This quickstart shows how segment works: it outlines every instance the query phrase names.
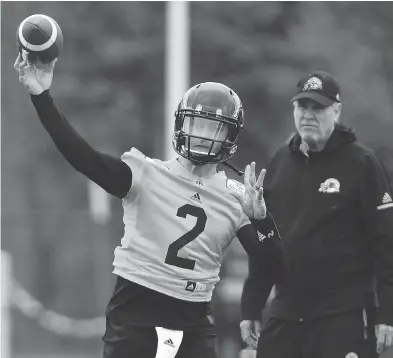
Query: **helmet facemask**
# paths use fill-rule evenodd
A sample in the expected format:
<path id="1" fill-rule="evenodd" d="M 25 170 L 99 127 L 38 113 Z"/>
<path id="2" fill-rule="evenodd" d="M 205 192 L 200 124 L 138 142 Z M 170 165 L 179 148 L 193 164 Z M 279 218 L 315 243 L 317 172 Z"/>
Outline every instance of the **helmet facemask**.
<path id="1" fill-rule="evenodd" d="M 176 113 L 175 131 L 173 139 L 174 148 L 180 155 L 194 163 L 199 165 L 211 163 L 217 163 L 224 162 L 233 156 L 237 149 L 236 141 L 239 134 L 239 130 L 235 120 L 227 117 L 214 114 L 210 112 L 187 109 L 179 109 Z"/>

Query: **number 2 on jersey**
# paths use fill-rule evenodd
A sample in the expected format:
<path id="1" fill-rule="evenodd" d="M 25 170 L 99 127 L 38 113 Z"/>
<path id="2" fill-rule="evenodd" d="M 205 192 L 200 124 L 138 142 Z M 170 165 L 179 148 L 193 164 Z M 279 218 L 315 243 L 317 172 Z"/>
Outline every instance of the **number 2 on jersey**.
<path id="1" fill-rule="evenodd" d="M 165 263 L 171 265 L 186 269 L 193 270 L 195 266 L 195 260 L 184 258 L 177 256 L 179 250 L 195 239 L 204 231 L 207 219 L 205 211 L 200 207 L 195 206 L 187 204 L 178 209 L 177 216 L 184 218 L 188 215 L 196 217 L 197 219 L 195 226 L 192 229 L 170 244 L 166 256 Z"/>

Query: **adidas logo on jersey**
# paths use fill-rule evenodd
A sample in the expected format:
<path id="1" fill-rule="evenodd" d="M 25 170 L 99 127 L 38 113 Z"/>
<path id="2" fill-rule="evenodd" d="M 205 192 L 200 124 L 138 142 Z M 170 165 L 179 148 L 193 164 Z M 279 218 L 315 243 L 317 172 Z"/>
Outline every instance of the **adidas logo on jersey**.
<path id="1" fill-rule="evenodd" d="M 198 203 L 202 203 L 199 193 L 195 193 L 195 194 L 191 196 L 191 199 L 198 202 Z"/>
<path id="2" fill-rule="evenodd" d="M 186 291 L 194 292 L 196 287 L 196 282 L 194 282 L 188 281 L 185 288 Z"/>
<path id="3" fill-rule="evenodd" d="M 171 346 L 173 348 L 175 348 L 175 344 L 174 346 L 172 339 L 168 338 L 170 339 L 166 339 L 168 340 L 164 341 L 164 344 Z"/>
<path id="4" fill-rule="evenodd" d="M 192 292 L 197 291 L 195 292 L 201 291 L 205 291 L 207 288 L 206 284 L 204 284 L 199 282 L 191 281 L 187 281 L 185 288 L 186 291 Z"/>
<path id="5" fill-rule="evenodd" d="M 386 192 L 385 193 L 382 199 L 382 203 L 385 204 L 392 202 L 392 199 L 390 195 Z"/>

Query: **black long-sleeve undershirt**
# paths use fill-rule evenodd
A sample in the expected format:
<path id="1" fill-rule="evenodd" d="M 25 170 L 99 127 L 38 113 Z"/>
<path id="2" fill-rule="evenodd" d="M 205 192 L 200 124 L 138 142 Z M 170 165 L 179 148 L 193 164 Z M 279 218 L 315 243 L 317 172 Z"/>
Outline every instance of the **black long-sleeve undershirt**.
<path id="1" fill-rule="evenodd" d="M 70 164 L 79 172 L 86 176 L 109 193 L 119 198 L 125 197 L 132 185 L 132 172 L 128 165 L 123 162 L 120 158 L 116 158 L 110 155 L 96 151 L 77 133 L 57 107 L 52 98 L 48 89 L 39 95 L 32 95 L 31 98 L 41 122 L 51 137 L 55 145 Z"/>
<path id="2" fill-rule="evenodd" d="M 281 269 L 281 261 L 280 236 L 271 213 L 269 211 L 267 218 L 262 220 L 251 220 L 252 225 L 247 225 L 240 229 L 238 235 L 239 240 L 248 255 L 248 275 L 244 283 L 241 299 L 241 316 L 243 320 L 260 320 L 262 310 L 266 303 L 275 282 L 278 273 Z M 262 242 L 253 239 L 256 234 L 256 230 L 262 238 Z"/>

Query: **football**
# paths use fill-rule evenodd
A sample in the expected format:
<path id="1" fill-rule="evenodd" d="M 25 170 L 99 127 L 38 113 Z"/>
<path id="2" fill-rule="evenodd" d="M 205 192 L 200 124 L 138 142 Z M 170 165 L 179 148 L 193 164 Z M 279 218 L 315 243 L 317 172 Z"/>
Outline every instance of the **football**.
<path id="1" fill-rule="evenodd" d="M 18 27 L 16 35 L 18 51 L 23 55 L 23 50 L 27 52 L 27 58 L 33 63 L 39 60 L 43 63 L 48 63 L 59 56 L 63 48 L 63 36 L 61 28 L 53 18 L 42 14 L 36 14 L 28 17 L 22 21 Z"/>

